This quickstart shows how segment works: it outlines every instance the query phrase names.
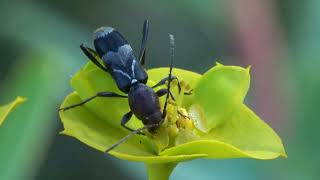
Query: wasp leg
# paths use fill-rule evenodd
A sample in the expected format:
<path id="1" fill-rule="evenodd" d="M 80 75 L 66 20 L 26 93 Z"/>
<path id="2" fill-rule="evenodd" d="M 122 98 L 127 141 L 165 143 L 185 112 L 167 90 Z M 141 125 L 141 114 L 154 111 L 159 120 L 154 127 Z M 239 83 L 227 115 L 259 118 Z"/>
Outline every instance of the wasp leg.
<path id="1" fill-rule="evenodd" d="M 133 131 L 123 138 L 121 139 L 116 143 L 112 145 L 112 146 L 105 150 L 105 153 L 107 153 L 121 144 L 126 141 L 132 136 L 136 134 L 142 133 L 140 132 L 147 129 L 159 127 L 161 124 L 159 123 L 157 124 L 145 125 L 144 127 L 137 129 Z"/>
<path id="2" fill-rule="evenodd" d="M 135 130 L 127 126 L 126 125 L 126 124 L 131 118 L 133 114 L 131 111 L 127 113 L 122 117 L 121 124 L 121 126 L 128 130 L 132 132 L 135 131 Z M 136 134 L 144 135 L 144 133 L 139 132 Z"/>
<path id="3" fill-rule="evenodd" d="M 81 43 L 80 47 L 84 54 L 96 65 L 103 70 L 107 72 L 108 72 L 107 68 L 106 68 L 95 58 L 99 56 L 98 55 L 93 49 L 87 47 L 82 44 Z"/>
<path id="4" fill-rule="evenodd" d="M 166 81 L 170 80 L 169 79 L 169 75 L 168 77 L 166 77 L 159 81 L 156 85 L 152 86 L 152 88 L 155 88 L 162 85 L 166 83 Z M 177 77 L 175 76 L 171 76 L 170 82 L 171 81 L 175 79 L 178 81 L 178 86 L 179 94 L 181 92 L 181 88 L 180 83 Z"/>
<path id="5" fill-rule="evenodd" d="M 63 111 L 77 107 L 82 105 L 92 100 L 97 97 L 116 97 L 127 98 L 127 96 L 117 94 L 113 92 L 100 92 L 95 95 L 86 99 L 80 103 L 72 105 L 67 107 L 61 108 L 58 110 L 60 111 L 62 110 Z"/>
<path id="6" fill-rule="evenodd" d="M 162 97 L 164 95 L 168 93 L 168 89 L 161 89 L 156 92 L 156 93 L 158 97 Z M 175 101 L 175 99 L 172 93 L 169 91 L 170 97 L 173 98 L 171 99 Z"/>
<path id="7" fill-rule="evenodd" d="M 188 92 L 184 92 L 184 95 L 192 95 L 193 91 L 193 89 L 192 89 Z"/>
<path id="8" fill-rule="evenodd" d="M 143 30 L 142 35 L 143 33 L 141 44 L 139 56 L 139 61 L 142 66 L 145 64 L 145 60 L 146 48 L 146 44 L 148 36 L 149 29 L 149 25 L 148 20 L 145 20 L 143 26 Z"/>

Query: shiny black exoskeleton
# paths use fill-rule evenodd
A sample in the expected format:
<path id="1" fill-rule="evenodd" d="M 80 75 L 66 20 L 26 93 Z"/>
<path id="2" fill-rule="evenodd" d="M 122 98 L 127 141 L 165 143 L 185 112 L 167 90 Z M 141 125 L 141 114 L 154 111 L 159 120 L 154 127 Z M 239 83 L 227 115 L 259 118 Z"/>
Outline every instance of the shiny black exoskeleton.
<path id="1" fill-rule="evenodd" d="M 143 36 L 139 55 L 139 59 L 137 59 L 131 47 L 122 35 L 114 29 L 110 27 L 103 27 L 99 28 L 94 32 L 93 37 L 95 50 L 81 45 L 80 47 L 82 50 L 91 61 L 103 70 L 109 73 L 112 77 L 120 90 L 128 96 L 118 94 L 113 92 L 98 92 L 96 95 L 89 98 L 78 104 L 77 104 L 62 108 L 59 110 L 67 110 L 84 104 L 97 97 L 111 97 L 128 98 L 128 101 L 131 111 L 124 115 L 121 121 L 121 125 L 125 128 L 134 132 L 131 134 L 141 133 L 142 130 L 147 129 L 152 132 L 161 125 L 166 115 L 167 100 L 170 94 L 173 99 L 173 97 L 170 91 L 170 83 L 168 83 L 168 87 L 164 89 L 161 89 L 156 92 L 152 89 L 164 84 L 169 80 L 175 79 L 177 78 L 171 75 L 172 67 L 172 61 L 171 63 L 169 76 L 164 78 L 154 86 L 152 87 L 147 86 L 148 76 L 143 66 L 145 62 L 146 43 L 148 34 L 148 21 L 146 20 L 143 26 Z M 145 126 L 142 128 L 134 130 L 125 125 L 129 121 L 133 114 L 142 121 Z M 164 108 L 162 113 L 160 108 L 159 98 L 167 93 L 167 97 Z M 113 146 L 105 152 L 109 151 L 124 141 L 124 139 Z M 98 57 L 103 61 L 102 65 L 97 58 Z"/>

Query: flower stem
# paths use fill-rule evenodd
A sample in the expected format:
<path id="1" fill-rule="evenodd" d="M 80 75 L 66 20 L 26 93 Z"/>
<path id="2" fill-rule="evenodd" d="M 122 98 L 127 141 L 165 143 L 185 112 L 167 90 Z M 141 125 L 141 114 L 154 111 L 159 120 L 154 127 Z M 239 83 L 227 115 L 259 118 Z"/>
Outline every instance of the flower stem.
<path id="1" fill-rule="evenodd" d="M 176 167 L 177 163 L 162 163 L 160 164 L 146 164 L 148 175 L 148 179 L 151 180 L 168 180 L 174 168 Z"/>

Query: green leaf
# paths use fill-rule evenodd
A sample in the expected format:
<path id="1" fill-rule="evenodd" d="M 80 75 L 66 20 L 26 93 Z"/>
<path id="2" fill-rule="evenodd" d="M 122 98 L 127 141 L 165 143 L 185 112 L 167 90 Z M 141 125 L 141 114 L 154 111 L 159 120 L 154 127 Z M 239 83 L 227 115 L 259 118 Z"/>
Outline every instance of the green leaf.
<path id="1" fill-rule="evenodd" d="M 209 158 L 238 158 L 243 157 L 261 159 L 271 159 L 279 157 L 287 157 L 283 146 L 281 140 L 276 133 L 245 105 L 243 104 L 226 116 L 227 122 L 220 126 L 213 128 L 209 134 L 205 136 L 200 140 L 187 143 L 170 148 L 160 153 L 160 155 L 166 155 L 168 156 L 180 154 L 192 154 L 196 153 L 207 154 Z"/>
<path id="2" fill-rule="evenodd" d="M 0 107 L 0 125 L 1 125 L 10 112 L 14 110 L 14 109 L 26 100 L 25 98 L 21 97 L 17 97 L 15 100 L 8 104 Z"/>
<path id="3" fill-rule="evenodd" d="M 196 85 L 194 92 L 193 112 L 190 112 L 194 114 L 196 113 L 200 119 L 194 119 L 198 122 L 195 124 L 201 124 L 203 130 L 207 133 L 211 129 L 223 123 L 227 120 L 225 117 L 232 112 L 235 107 L 242 104 L 244 98 L 248 90 L 250 81 L 249 68 L 245 69 L 240 67 L 234 66 L 225 66 L 218 64 L 206 72 Z M 204 121 L 208 124 L 203 124 Z"/>

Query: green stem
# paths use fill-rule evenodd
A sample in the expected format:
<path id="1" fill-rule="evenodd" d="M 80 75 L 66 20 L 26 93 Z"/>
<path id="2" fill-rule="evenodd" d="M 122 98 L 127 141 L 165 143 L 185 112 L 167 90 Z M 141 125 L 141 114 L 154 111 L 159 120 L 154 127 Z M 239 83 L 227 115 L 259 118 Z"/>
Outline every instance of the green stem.
<path id="1" fill-rule="evenodd" d="M 151 180 L 168 180 L 174 168 L 176 167 L 177 163 L 164 163 L 160 164 L 146 164 L 147 169 L 148 173 L 148 179 Z"/>

